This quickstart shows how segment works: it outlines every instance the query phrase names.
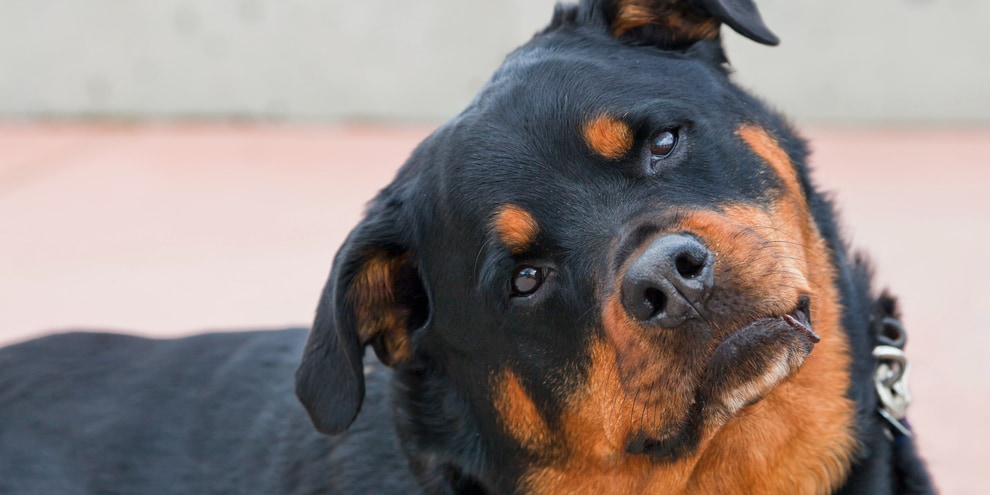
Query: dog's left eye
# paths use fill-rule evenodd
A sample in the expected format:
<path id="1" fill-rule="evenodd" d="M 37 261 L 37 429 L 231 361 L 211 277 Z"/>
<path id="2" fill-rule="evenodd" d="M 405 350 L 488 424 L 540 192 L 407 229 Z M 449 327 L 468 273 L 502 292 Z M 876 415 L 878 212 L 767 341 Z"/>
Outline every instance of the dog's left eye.
<path id="1" fill-rule="evenodd" d="M 511 283 L 513 296 L 526 296 L 534 293 L 543 284 L 546 274 L 544 269 L 539 268 L 528 265 L 523 265 L 516 268 Z"/>
<path id="2" fill-rule="evenodd" d="M 662 131 L 654 137 L 650 146 L 650 150 L 653 161 L 660 160 L 667 158 L 674 150 L 678 141 L 677 129 Z"/>

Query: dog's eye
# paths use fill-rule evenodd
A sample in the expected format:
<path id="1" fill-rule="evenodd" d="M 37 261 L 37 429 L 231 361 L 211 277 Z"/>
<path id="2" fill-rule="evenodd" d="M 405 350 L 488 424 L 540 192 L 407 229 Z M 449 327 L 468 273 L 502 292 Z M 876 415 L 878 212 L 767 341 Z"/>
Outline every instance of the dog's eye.
<path id="1" fill-rule="evenodd" d="M 660 160 L 667 158 L 673 151 L 678 141 L 677 130 L 675 129 L 661 132 L 654 137 L 651 143 L 650 150 L 653 161 Z"/>
<path id="2" fill-rule="evenodd" d="M 527 265 L 523 265 L 516 268 L 511 283 L 513 296 L 526 296 L 534 293 L 542 284 L 545 278 L 545 271 L 539 268 Z"/>

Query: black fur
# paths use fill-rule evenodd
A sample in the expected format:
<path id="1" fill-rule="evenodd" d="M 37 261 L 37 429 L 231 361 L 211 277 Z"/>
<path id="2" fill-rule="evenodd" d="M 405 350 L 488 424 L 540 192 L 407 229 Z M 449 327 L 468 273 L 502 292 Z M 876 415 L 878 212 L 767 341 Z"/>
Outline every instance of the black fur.
<path id="1" fill-rule="evenodd" d="M 459 494 L 512 493 L 532 460 L 506 435 L 491 402 L 493 373 L 512 368 L 552 428 L 588 363 L 587 343 L 599 334 L 602 286 L 595 286 L 626 258 L 613 247 L 648 208 L 668 215 L 733 202 L 761 205 L 782 188 L 781 181 L 734 136 L 740 124 L 758 125 L 776 137 L 796 166 L 816 225 L 830 248 L 844 310 L 842 322 L 853 352 L 852 385 L 847 395 L 858 405 L 856 433 L 862 448 L 841 494 L 932 493 L 932 485 L 910 438 L 887 439 L 872 382 L 876 319 L 896 312 L 890 298 L 873 296 L 869 269 L 841 240 L 831 204 L 809 181 L 806 144 L 781 117 L 732 83 L 719 39 L 673 40 L 657 26 L 645 26 L 616 38 L 609 32 L 617 1 L 587 0 L 577 6 L 558 7 L 549 27 L 510 55 L 467 109 L 427 138 L 373 203 L 336 256 L 308 341 L 305 329 L 206 335 L 175 340 L 154 340 L 107 334 L 81 333 L 54 336 L 0 349 L 0 494 L 164 493 L 421 493 Z M 635 145 L 617 160 L 591 154 L 577 129 L 602 111 L 619 112 L 633 130 Z M 521 205 L 539 219 L 540 231 L 525 254 L 512 253 L 493 239 L 489 220 L 503 204 Z M 760 42 L 776 43 L 749 0 L 703 0 L 688 2 L 692 13 L 710 15 Z M 351 291 L 367 262 L 376 256 L 398 261 L 385 279 L 384 308 L 362 308 Z M 359 322 L 369 310 L 392 316 L 408 345 L 408 356 L 397 356 L 380 335 L 360 335 Z M 511 297 L 509 277 L 519 263 L 549 267 L 548 287 L 527 298 Z M 650 137 L 668 128 L 679 130 L 678 154 L 654 164 L 649 153 Z M 694 441 L 685 436 L 669 449 L 690 451 Z M 364 356 L 369 345 L 392 370 Z"/>
<path id="2" fill-rule="evenodd" d="M 278 331 L 214 334 L 164 341 L 112 334 L 79 333 L 51 336 L 0 350 L 0 483 L 0 493 L 18 495 L 249 493 L 317 494 L 322 493 L 408 493 L 415 484 L 392 431 L 387 388 L 388 372 L 377 366 L 365 373 L 369 384 L 365 410 L 344 436 L 334 438 L 317 434 L 293 393 L 293 373 L 305 342 L 305 328 Z"/>

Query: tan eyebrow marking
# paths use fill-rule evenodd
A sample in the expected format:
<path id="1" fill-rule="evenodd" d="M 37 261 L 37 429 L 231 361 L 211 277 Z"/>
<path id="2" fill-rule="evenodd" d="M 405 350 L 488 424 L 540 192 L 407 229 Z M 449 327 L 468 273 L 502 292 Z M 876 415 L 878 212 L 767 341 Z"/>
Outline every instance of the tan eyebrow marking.
<path id="1" fill-rule="evenodd" d="M 500 241 L 513 253 L 520 253 L 524 251 L 534 242 L 539 231 L 539 226 L 534 217 L 526 210 L 516 205 L 508 204 L 499 208 L 495 216 L 493 227 Z"/>
<path id="2" fill-rule="evenodd" d="M 585 141 L 594 152 L 608 159 L 616 159 L 622 156 L 630 150 L 634 143 L 634 137 L 631 128 L 624 122 L 614 117 L 607 115 L 602 115 L 592 119 L 584 124 L 582 132 Z"/>

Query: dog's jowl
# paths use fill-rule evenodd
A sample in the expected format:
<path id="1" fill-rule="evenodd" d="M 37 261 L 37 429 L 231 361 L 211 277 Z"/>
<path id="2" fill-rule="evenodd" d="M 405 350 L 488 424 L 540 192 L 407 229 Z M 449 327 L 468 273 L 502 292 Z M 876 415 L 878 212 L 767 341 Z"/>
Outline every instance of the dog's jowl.
<path id="1" fill-rule="evenodd" d="M 839 239 L 831 206 L 808 177 L 806 145 L 781 117 L 732 83 L 719 31 L 730 28 L 764 45 L 778 43 L 750 0 L 590 0 L 557 8 L 548 27 L 509 56 L 466 110 L 427 138 L 374 200 L 337 255 L 311 330 L 207 335 L 165 342 L 104 334 L 66 334 L 0 350 L 0 493 L 183 493 L 690 494 L 928 493 L 932 489 L 902 415 L 878 394 L 876 347 L 900 349 L 888 330 L 897 326 L 894 300 L 871 291 L 868 267 Z"/>

